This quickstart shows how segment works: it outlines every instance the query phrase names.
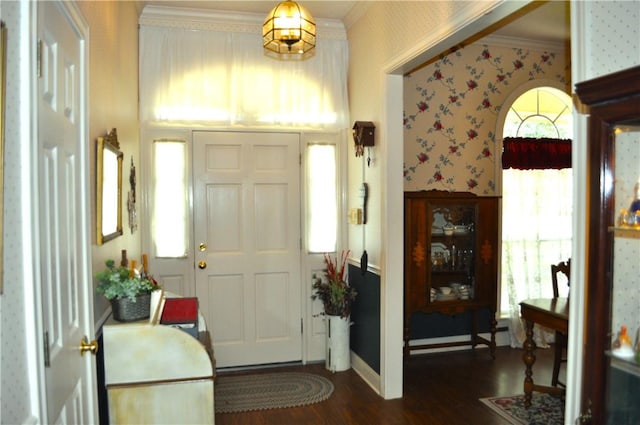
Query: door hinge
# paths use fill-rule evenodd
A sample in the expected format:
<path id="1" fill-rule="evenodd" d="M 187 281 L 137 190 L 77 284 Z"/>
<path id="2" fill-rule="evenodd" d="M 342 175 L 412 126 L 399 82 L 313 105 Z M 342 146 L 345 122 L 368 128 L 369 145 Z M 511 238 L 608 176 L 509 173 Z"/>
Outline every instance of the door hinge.
<path id="1" fill-rule="evenodd" d="M 37 43 L 36 50 L 37 48 L 36 56 L 37 54 L 36 61 L 36 68 L 37 78 L 41 78 L 42 76 L 42 40 L 38 40 Z"/>
<path id="2" fill-rule="evenodd" d="M 43 339 L 44 339 L 43 343 L 44 347 L 43 346 L 44 352 L 44 363 L 45 367 L 50 367 L 50 361 L 49 340 L 49 336 L 48 331 L 45 331 L 44 334 Z"/>
<path id="3" fill-rule="evenodd" d="M 303 318 L 301 318 L 300 321 L 300 330 L 301 334 L 304 334 L 303 329 L 304 331 L 303 324 Z"/>

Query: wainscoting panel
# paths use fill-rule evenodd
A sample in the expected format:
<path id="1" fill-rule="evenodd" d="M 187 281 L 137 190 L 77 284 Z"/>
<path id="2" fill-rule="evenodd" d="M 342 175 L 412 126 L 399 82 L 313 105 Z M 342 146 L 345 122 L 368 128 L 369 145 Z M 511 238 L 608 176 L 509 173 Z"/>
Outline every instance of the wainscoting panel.
<path id="1" fill-rule="evenodd" d="M 358 294 L 352 310 L 351 317 L 353 324 L 350 331 L 350 349 L 370 366 L 374 370 L 379 374 L 380 368 L 380 276 L 368 271 L 363 275 L 359 267 L 350 264 L 348 269 L 349 281 L 352 286 L 357 290 Z"/>

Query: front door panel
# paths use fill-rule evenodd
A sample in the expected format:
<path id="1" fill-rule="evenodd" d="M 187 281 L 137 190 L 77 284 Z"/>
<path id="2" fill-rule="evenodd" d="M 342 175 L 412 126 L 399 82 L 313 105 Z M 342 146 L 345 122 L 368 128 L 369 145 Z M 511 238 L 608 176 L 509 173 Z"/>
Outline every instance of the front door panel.
<path id="1" fill-rule="evenodd" d="M 300 241 L 299 135 L 286 133 L 203 132 L 194 132 L 194 231 L 196 247 L 196 291 L 202 311 L 212 329 L 218 367 L 224 367 L 298 361 L 302 356 L 301 326 Z"/>

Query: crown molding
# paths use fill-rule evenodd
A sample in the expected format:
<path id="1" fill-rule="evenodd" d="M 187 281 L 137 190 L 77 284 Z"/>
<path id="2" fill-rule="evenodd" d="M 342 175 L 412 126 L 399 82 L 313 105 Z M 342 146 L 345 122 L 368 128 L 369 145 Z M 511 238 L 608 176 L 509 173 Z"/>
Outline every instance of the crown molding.
<path id="1" fill-rule="evenodd" d="M 139 18 L 139 26 L 154 26 L 195 30 L 203 30 L 227 32 L 252 33 L 261 35 L 264 16 L 259 14 L 202 9 L 156 6 L 146 5 Z M 317 34 L 318 38 L 346 40 L 346 30 L 342 21 L 329 19 L 316 19 Z"/>
<path id="2" fill-rule="evenodd" d="M 373 6 L 374 2 L 362 1 L 357 1 L 355 5 L 348 12 L 343 19 L 346 27 L 348 29 L 367 13 L 368 10 Z"/>
<path id="3" fill-rule="evenodd" d="M 502 36 L 496 35 L 489 35 L 477 40 L 472 44 L 483 44 L 500 47 L 515 48 L 513 47 L 524 48 L 533 50 L 550 51 L 559 53 L 565 51 L 567 47 L 563 42 L 543 41 L 524 38 Z"/>

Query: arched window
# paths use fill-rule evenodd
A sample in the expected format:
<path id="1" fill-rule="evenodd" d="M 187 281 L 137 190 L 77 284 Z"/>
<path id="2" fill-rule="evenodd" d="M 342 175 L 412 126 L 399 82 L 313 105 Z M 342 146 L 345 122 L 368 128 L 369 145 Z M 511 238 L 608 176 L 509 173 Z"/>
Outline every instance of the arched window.
<path id="1" fill-rule="evenodd" d="M 505 118 L 503 130 L 503 146 L 502 169 L 556 169 L 571 168 L 572 106 L 570 97 L 558 89 L 550 87 L 539 87 L 529 90 L 518 97 L 510 106 Z"/>
<path id="2" fill-rule="evenodd" d="M 561 90 L 551 87 L 534 87 L 526 90 L 505 107 L 503 127 L 498 130 L 503 134 L 502 183 L 503 211 L 502 226 L 501 313 L 511 318 L 511 346 L 520 346 L 524 338 L 524 331 L 520 322 L 519 302 L 528 298 L 552 297 L 550 265 L 567 259 L 571 256 L 572 220 L 572 177 L 571 162 L 572 110 L 571 98 Z M 542 346 L 546 345 L 546 335 L 537 335 L 537 343 Z"/>
<path id="3" fill-rule="evenodd" d="M 503 130 L 503 137 L 545 138 L 560 139 L 571 139 L 573 130 L 572 121 L 572 108 L 570 96 L 558 89 L 546 86 L 531 89 L 519 96 L 510 106 L 506 115 Z"/>

